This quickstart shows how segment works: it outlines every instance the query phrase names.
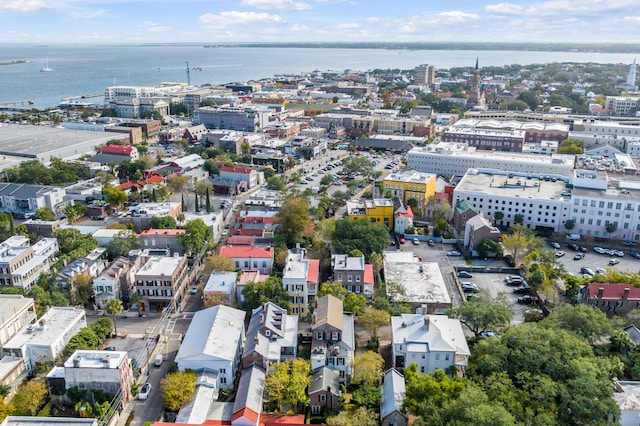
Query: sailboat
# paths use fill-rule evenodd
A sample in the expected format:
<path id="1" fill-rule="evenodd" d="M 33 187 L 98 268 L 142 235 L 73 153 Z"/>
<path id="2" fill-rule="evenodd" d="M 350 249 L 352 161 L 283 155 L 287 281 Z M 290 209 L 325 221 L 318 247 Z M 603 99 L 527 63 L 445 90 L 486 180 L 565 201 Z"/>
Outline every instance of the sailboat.
<path id="1" fill-rule="evenodd" d="M 47 58 L 43 58 L 41 64 L 40 72 L 50 72 L 55 71 L 51 68 L 49 68 L 48 64 L 48 60 Z"/>

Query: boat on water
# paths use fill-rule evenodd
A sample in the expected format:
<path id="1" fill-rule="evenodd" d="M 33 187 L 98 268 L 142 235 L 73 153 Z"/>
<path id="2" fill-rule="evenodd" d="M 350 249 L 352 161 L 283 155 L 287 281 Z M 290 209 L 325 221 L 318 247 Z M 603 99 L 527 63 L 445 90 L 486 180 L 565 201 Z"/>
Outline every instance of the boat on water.
<path id="1" fill-rule="evenodd" d="M 40 72 L 50 72 L 54 71 L 53 69 L 48 66 L 48 60 L 47 58 L 43 58 L 41 64 Z"/>

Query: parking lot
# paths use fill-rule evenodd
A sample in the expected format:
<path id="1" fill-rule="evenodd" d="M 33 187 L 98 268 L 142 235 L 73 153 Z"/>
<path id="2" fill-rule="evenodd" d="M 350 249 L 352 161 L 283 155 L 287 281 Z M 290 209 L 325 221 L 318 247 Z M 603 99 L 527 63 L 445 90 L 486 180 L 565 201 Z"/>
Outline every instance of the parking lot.
<path id="1" fill-rule="evenodd" d="M 640 270 L 640 260 L 629 255 L 630 252 L 635 251 L 640 252 L 640 248 L 635 247 L 627 250 L 617 249 L 623 252 L 625 256 L 619 257 L 614 255 L 600 254 L 594 251 L 593 247 L 588 247 L 587 251 L 582 259 L 574 260 L 574 257 L 578 252 L 570 250 L 567 245 L 571 243 L 560 243 L 560 250 L 566 254 L 557 260 L 564 265 L 566 271 L 578 276 L 582 275 L 580 271 L 582 267 L 587 267 L 594 271 L 600 268 L 605 270 L 610 268 L 622 272 L 629 272 L 638 273 Z M 609 262 L 613 259 L 619 262 L 615 265 L 610 265 Z M 607 248 L 605 245 L 599 247 Z M 548 244 L 547 247 L 552 248 Z"/>

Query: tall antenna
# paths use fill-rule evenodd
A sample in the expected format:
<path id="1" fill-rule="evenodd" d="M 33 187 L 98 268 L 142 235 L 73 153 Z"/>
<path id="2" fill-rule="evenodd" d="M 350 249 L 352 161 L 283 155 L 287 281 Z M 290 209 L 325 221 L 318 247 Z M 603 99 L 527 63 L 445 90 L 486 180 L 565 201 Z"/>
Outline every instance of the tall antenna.
<path id="1" fill-rule="evenodd" d="M 188 86 L 190 86 L 190 70 L 188 61 L 185 61 L 186 65 L 186 69 L 187 79 Z"/>

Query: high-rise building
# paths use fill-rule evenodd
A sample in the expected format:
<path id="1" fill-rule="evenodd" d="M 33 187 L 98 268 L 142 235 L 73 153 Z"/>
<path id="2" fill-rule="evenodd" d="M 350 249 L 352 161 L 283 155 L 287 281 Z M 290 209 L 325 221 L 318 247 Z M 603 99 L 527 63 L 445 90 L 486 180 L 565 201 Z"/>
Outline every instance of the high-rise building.
<path id="1" fill-rule="evenodd" d="M 431 65 L 423 64 L 418 66 L 414 70 L 414 80 L 415 84 L 420 85 L 433 85 L 435 78 L 435 67 Z"/>
<path id="2" fill-rule="evenodd" d="M 630 87 L 635 89 L 636 85 L 636 60 L 634 57 L 634 60 L 630 68 L 628 75 L 627 74 L 626 84 Z"/>

